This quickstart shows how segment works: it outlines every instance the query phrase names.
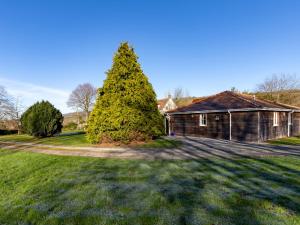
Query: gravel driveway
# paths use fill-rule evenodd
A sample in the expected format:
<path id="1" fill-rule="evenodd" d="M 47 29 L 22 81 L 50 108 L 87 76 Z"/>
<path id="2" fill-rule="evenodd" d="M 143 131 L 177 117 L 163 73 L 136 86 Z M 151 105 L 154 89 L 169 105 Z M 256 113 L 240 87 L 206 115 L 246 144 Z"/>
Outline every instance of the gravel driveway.
<path id="1" fill-rule="evenodd" d="M 15 150 L 19 150 L 42 153 L 60 155 L 87 156 L 91 157 L 112 158 L 152 159 L 192 159 L 212 157 L 229 158 L 241 156 L 261 156 L 274 155 L 272 156 L 280 155 L 284 156 L 289 155 L 300 156 L 300 146 L 275 146 L 268 144 L 243 143 L 231 141 L 210 139 L 206 138 L 184 137 L 176 137 L 176 139 L 181 140 L 183 144 L 179 147 L 174 149 L 154 149 L 112 148 L 86 147 L 76 147 L 56 146 L 36 144 L 16 142 L 0 142 L 0 148 Z"/>

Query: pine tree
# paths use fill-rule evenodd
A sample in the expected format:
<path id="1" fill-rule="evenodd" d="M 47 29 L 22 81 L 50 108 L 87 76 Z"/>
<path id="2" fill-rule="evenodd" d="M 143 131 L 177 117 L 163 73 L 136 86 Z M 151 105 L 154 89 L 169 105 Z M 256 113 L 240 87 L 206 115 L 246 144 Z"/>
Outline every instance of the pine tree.
<path id="1" fill-rule="evenodd" d="M 113 59 L 113 64 L 111 68 L 107 73 L 107 77 L 104 82 L 103 87 L 98 90 L 97 99 L 93 110 L 89 118 L 87 132 L 88 140 L 92 143 L 115 142 L 126 142 L 146 140 L 155 136 L 159 136 L 163 134 L 163 119 L 157 108 L 156 95 L 152 86 L 143 72 L 138 62 L 138 58 L 133 49 L 126 43 L 121 43 L 119 48 Z"/>

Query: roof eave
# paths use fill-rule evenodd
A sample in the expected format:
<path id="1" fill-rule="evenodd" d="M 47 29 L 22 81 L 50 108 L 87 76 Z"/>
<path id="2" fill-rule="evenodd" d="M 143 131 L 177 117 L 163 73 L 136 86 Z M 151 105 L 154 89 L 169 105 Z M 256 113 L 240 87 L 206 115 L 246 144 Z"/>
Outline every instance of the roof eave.
<path id="1" fill-rule="evenodd" d="M 296 112 L 300 112 L 300 108 L 299 110 L 291 109 L 273 108 L 269 108 L 263 107 L 265 108 L 249 108 L 233 109 L 215 110 L 199 110 L 195 111 L 177 112 L 167 112 L 168 115 L 172 115 L 189 114 L 206 113 L 214 113 L 231 112 L 245 112 L 262 111 L 270 111 L 285 112 L 289 112 L 293 111 Z"/>

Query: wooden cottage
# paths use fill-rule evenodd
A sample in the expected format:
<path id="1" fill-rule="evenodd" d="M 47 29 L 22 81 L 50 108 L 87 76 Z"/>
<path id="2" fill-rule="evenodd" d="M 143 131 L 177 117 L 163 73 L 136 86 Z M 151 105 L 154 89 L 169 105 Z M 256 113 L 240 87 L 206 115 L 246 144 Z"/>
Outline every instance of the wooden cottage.
<path id="1" fill-rule="evenodd" d="M 167 113 L 168 125 L 168 132 L 170 135 L 187 136 L 195 136 L 220 139 L 233 140 L 251 142 L 259 142 L 282 137 L 295 136 L 300 134 L 300 108 L 258 99 L 253 96 L 235 93 L 230 91 L 226 91 L 221 93 L 201 99 L 187 106 L 176 109 Z"/>

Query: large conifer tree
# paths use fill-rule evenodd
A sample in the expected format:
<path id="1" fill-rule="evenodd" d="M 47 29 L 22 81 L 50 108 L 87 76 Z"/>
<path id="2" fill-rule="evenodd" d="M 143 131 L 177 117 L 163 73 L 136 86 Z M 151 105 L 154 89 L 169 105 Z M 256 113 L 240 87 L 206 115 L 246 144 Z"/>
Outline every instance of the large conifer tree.
<path id="1" fill-rule="evenodd" d="M 154 136 L 158 136 L 163 134 L 163 120 L 157 108 L 156 95 L 152 86 L 143 72 L 138 62 L 138 58 L 133 49 L 126 43 L 121 43 L 119 48 L 113 59 L 113 64 L 111 68 L 107 73 L 107 77 L 102 87 L 98 91 L 97 99 L 93 110 L 89 118 L 87 131 L 88 139 L 91 143 L 100 143 L 109 141 L 126 142 L 137 140 L 145 140 Z"/>

